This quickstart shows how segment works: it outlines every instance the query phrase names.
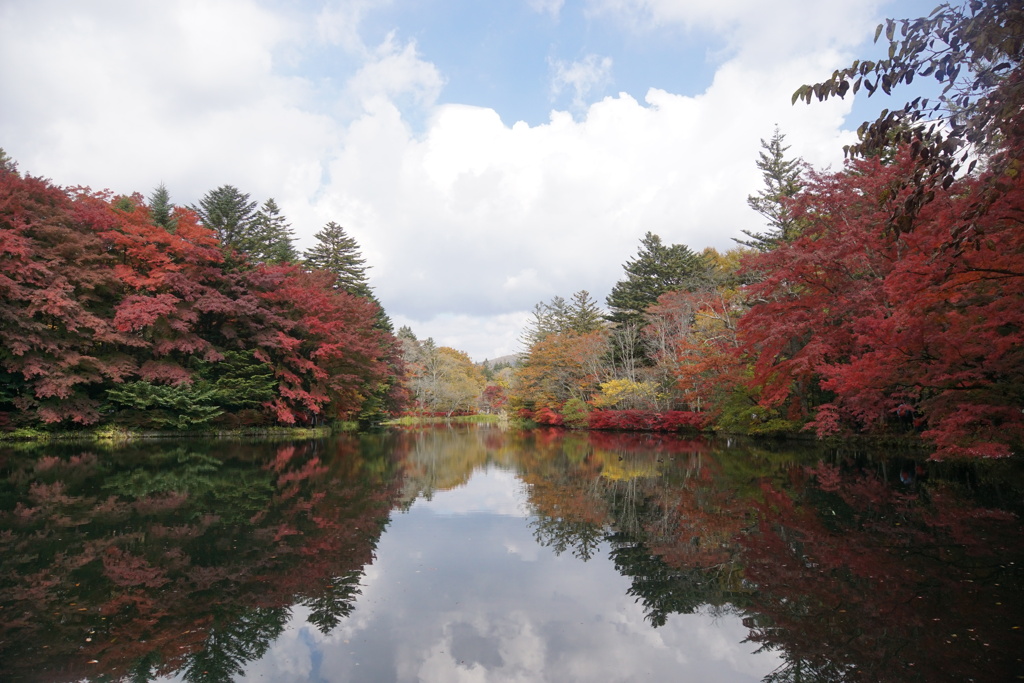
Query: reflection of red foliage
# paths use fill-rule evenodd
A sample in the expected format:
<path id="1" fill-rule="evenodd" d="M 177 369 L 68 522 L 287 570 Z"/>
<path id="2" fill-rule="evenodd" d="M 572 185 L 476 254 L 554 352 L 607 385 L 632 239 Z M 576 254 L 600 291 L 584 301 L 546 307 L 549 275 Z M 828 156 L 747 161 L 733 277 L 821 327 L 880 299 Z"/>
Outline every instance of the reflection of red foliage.
<path id="1" fill-rule="evenodd" d="M 80 680 L 102 674 L 120 680 L 140 658 L 155 656 L 164 675 L 178 670 L 189 655 L 203 648 L 214 620 L 212 613 L 240 614 L 255 607 L 285 607 L 324 591 L 334 578 L 359 571 L 372 560 L 374 546 L 397 493 L 396 482 L 379 474 L 366 475 L 361 458 L 341 439 L 338 454 L 326 453 L 308 443 L 279 447 L 276 459 L 268 458 L 269 488 L 239 489 L 244 512 L 258 501 L 260 510 L 249 523 L 224 519 L 232 510 L 229 504 L 218 515 L 202 514 L 203 502 L 181 492 L 136 498 L 94 497 L 79 492 L 110 472 L 94 458 L 46 460 L 39 471 L 48 481 L 31 481 L 31 468 L 14 476 L 24 498 L 19 504 L 35 513 L 28 516 L 0 515 L 0 552 L 5 559 L 0 574 L 0 602 L 6 614 L 32 614 L 31 619 L 5 619 L 0 626 L 0 679 L 33 678 L 46 671 L 52 680 Z M 242 478 L 261 480 L 258 466 L 253 466 Z M 53 519 L 68 520 L 62 527 L 51 523 Z M 252 499 L 258 491 L 266 499 Z"/>
<path id="2" fill-rule="evenodd" d="M 676 454 L 682 453 L 693 454 L 710 452 L 711 448 L 707 441 L 700 439 L 682 439 L 673 435 L 631 432 L 594 431 L 587 434 L 587 440 L 594 448 L 598 449 L 621 452 L 636 451 L 646 453 L 650 452 Z"/>
<path id="3" fill-rule="evenodd" d="M 932 680 L 1009 680 L 1021 671 L 1015 655 L 1024 647 L 1024 636 L 1008 628 L 1016 617 L 1013 576 L 998 576 L 1021 559 L 1019 521 L 1002 515 L 987 515 L 955 505 L 936 490 L 929 506 L 869 475 L 841 476 L 836 468 L 820 464 L 809 471 L 820 484 L 817 488 L 808 481 L 794 498 L 765 482 L 762 487 L 764 502 L 755 506 L 759 517 L 756 532 L 739 536 L 746 565 L 745 578 L 757 586 L 751 612 L 752 641 L 784 649 L 789 661 L 848 680 L 881 681 Z M 957 534 L 957 528 L 967 529 L 969 521 L 970 534 Z"/>
<path id="4" fill-rule="evenodd" d="M 115 546 L 110 546 L 104 554 L 103 559 L 104 574 L 115 584 L 122 587 L 141 586 L 149 588 L 158 588 L 164 585 L 169 581 L 162 570 L 152 566 L 143 558 L 124 551 Z"/>

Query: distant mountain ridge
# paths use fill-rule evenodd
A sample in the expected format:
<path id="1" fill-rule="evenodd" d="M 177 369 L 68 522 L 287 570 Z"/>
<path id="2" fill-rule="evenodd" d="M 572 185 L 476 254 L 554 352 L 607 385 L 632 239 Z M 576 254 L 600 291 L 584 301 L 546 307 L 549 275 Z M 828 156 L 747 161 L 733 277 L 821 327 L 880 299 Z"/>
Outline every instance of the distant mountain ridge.
<path id="1" fill-rule="evenodd" d="M 491 359 L 485 359 L 484 361 L 476 363 L 477 366 L 490 369 L 493 369 L 499 366 L 514 366 L 518 365 L 521 355 L 522 354 L 511 354 Z"/>

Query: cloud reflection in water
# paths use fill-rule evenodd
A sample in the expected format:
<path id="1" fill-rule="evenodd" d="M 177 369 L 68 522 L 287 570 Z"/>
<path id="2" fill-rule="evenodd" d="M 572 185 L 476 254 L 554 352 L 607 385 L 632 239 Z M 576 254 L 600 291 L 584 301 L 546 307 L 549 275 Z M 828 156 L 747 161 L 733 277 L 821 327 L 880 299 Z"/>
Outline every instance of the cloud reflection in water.
<path id="1" fill-rule="evenodd" d="M 530 527 L 523 485 L 513 473 L 493 466 L 476 471 L 465 486 L 435 493 L 431 501 L 420 499 L 405 514 L 396 514 L 377 547 L 377 558 L 364 577 L 361 598 L 353 614 L 326 637 L 306 622 L 304 611 L 296 609 L 287 631 L 263 659 L 247 668 L 248 680 L 303 681 L 591 681 L 674 680 L 684 676 L 691 680 L 758 681 L 778 666 L 781 660 L 773 653 L 752 654 L 757 646 L 742 642 L 748 632 L 735 614 L 673 614 L 664 627 L 654 629 L 645 620 L 644 609 L 629 596 L 630 579 L 619 574 L 611 561 L 606 541 L 588 563 L 537 545 Z"/>

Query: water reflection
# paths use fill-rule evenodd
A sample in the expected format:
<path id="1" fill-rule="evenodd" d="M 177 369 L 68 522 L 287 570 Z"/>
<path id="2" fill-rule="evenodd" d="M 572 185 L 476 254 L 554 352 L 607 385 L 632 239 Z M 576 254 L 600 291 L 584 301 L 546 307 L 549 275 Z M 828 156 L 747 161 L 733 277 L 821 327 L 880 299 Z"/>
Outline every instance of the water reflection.
<path id="1" fill-rule="evenodd" d="M 646 435 L 515 432 L 476 428 L 413 430 L 298 444 L 153 443 L 108 451 L 74 448 L 0 451 L 0 607 L 0 679 L 16 681 L 147 680 L 667 680 L 837 681 L 844 680 L 1010 680 L 1023 673 L 1021 467 L 1011 462 L 937 466 L 862 454 L 806 451 Z"/>

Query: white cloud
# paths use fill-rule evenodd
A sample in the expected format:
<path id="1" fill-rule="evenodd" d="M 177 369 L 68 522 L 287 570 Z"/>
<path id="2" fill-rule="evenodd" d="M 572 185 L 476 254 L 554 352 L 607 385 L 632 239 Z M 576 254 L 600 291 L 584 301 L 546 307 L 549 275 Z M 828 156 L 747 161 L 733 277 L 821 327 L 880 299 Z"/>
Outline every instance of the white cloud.
<path id="1" fill-rule="evenodd" d="M 877 9 L 885 0 L 866 0 L 810 3 L 805 0 L 777 0 L 773 2 L 749 0 L 588 0 L 589 12 L 594 16 L 611 16 L 619 23 L 640 32 L 666 28 L 679 28 L 689 31 L 702 30 L 715 32 L 728 40 L 733 51 L 754 58 L 769 59 L 827 48 L 846 47 L 860 43 L 876 21 Z"/>
<path id="2" fill-rule="evenodd" d="M 428 107 L 434 104 L 445 81 L 434 65 L 419 59 L 414 41 L 401 46 L 397 45 L 393 31 L 373 52 L 367 61 L 347 83 L 350 96 L 365 104 L 381 98 L 391 101 L 410 96 L 417 107 Z"/>
<path id="3" fill-rule="evenodd" d="M 534 11 L 540 13 L 545 13 L 555 19 L 557 19 L 564 4 L 564 0 L 527 0 L 528 6 Z"/>
<path id="4" fill-rule="evenodd" d="M 593 103 L 578 122 L 566 113 L 553 112 L 550 122 L 539 126 L 505 125 L 493 110 L 459 105 L 438 106 L 421 137 L 415 138 L 395 109 L 369 114 L 350 128 L 340 155 L 331 167 L 329 195 L 335 207 L 352 209 L 342 224 L 352 225 L 374 268 L 374 281 L 383 302 L 420 336 L 444 337 L 438 342 L 459 346 L 447 332 L 455 325 L 464 348 L 478 359 L 507 353 L 518 331 L 501 325 L 520 322 L 535 302 L 585 289 L 601 300 L 621 274 L 621 264 L 635 253 L 640 237 L 648 230 L 698 249 L 710 245 L 728 249 L 741 229 L 760 229 L 759 218 L 748 209 L 745 199 L 761 182 L 755 163 L 760 139 L 769 137 L 775 122 L 788 133 L 793 152 L 817 164 L 838 163 L 845 138 L 837 133 L 847 106 L 840 101 L 814 107 L 791 107 L 788 98 L 792 80 L 820 73 L 827 59 L 795 61 L 778 70 L 752 70 L 736 62 L 723 67 L 706 93 L 692 98 L 651 89 L 643 103 L 623 94 Z M 488 346 L 475 344 L 480 329 L 498 338 Z"/>
<path id="5" fill-rule="evenodd" d="M 328 0 L 315 18 L 314 27 L 316 37 L 321 41 L 340 46 L 345 50 L 352 53 L 365 53 L 369 51 L 363 40 L 360 30 L 364 19 L 372 10 L 392 5 L 391 0 Z"/>
<path id="6" fill-rule="evenodd" d="M 719 68 L 708 90 L 688 96 L 651 88 L 641 102 L 624 93 L 588 103 L 610 80 L 612 57 L 589 56 L 574 64 L 553 63 L 555 81 L 574 97 L 574 112 L 554 111 L 542 125 L 506 122 L 492 109 L 439 102 L 446 77 L 413 42 L 390 35 L 374 46 L 359 31 L 368 14 L 388 2 L 335 2 L 316 15 L 303 17 L 295 6 L 275 12 L 254 0 L 84 3 L 44 0 L 4 4 L 0 10 L 0 87 L 6 94 L 0 142 L 27 172 L 48 175 L 58 182 L 148 193 L 163 181 L 176 201 L 189 204 L 214 187 L 231 183 L 258 199 L 275 196 L 306 248 L 326 221 L 337 220 L 361 243 L 376 291 L 395 321 L 480 359 L 512 353 L 528 312 L 536 302 L 586 289 L 601 302 L 648 229 L 672 242 L 728 248 L 741 230 L 762 228 L 744 199 L 761 185 L 755 162 L 760 143 L 778 122 L 794 153 L 818 165 L 837 163 L 850 134 L 840 130 L 848 102 L 791 107 L 789 97 L 797 85 L 828 74 L 849 57 L 829 46 L 853 41 L 873 5 L 856 1 L 829 3 L 673 3 L 656 0 L 594 0 L 594 12 L 628 14 L 653 26 L 720 27 L 739 48 Z M 319 60 L 313 74 L 297 69 L 308 49 Z M 534 3 L 534 8 L 562 9 L 555 3 Z"/>
<path id="7" fill-rule="evenodd" d="M 573 94 L 572 102 L 574 109 L 581 109 L 585 106 L 587 96 L 594 90 L 606 86 L 611 80 L 612 59 L 608 57 L 601 57 L 590 53 L 582 60 L 569 63 L 561 60 L 555 60 L 551 62 L 552 73 L 551 88 L 553 96 L 557 97 L 566 88 L 570 89 Z"/>

